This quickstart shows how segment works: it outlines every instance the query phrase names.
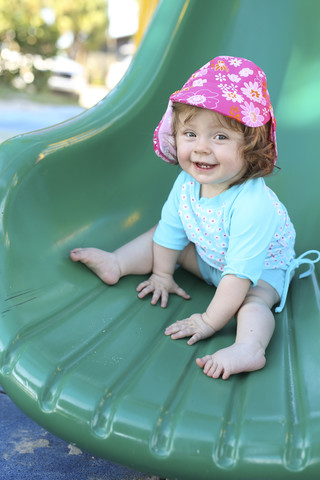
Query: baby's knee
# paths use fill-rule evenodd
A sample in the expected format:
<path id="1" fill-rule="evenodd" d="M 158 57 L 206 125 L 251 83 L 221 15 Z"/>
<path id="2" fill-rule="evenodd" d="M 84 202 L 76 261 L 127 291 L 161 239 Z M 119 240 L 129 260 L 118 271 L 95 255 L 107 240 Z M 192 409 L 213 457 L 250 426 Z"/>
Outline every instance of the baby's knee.
<path id="1" fill-rule="evenodd" d="M 243 303 L 239 309 L 237 313 L 237 321 L 239 317 L 247 318 L 263 318 L 273 316 L 270 304 L 262 297 L 253 293 L 248 293 Z"/>
<path id="2" fill-rule="evenodd" d="M 279 296 L 277 292 L 272 286 L 265 282 L 260 280 L 256 286 L 250 288 L 246 297 L 242 305 L 248 304 L 252 304 L 263 305 L 267 306 L 270 310 L 274 305 L 278 303 L 280 300 Z"/>

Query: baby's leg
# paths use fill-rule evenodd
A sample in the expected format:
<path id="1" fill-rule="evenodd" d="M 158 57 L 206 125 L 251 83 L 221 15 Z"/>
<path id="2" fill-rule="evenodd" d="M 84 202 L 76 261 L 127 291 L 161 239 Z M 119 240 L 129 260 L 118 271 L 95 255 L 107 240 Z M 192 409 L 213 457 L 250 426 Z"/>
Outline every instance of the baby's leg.
<path id="1" fill-rule="evenodd" d="M 75 262 L 79 261 L 83 263 L 90 269 L 104 282 L 110 285 L 117 283 L 122 276 L 133 274 L 146 274 L 151 272 L 153 263 L 152 242 L 154 232 L 156 227 L 151 229 L 113 252 L 108 252 L 95 248 L 76 248 L 70 252 L 70 258 Z"/>
<path id="2" fill-rule="evenodd" d="M 263 281 L 259 281 L 257 286 L 250 289 L 246 298 L 239 310 L 237 316 L 237 333 L 235 343 L 229 347 L 222 349 L 211 355 L 207 355 L 203 358 L 197 359 L 197 363 L 203 370 L 206 375 L 215 378 L 222 376 L 224 380 L 233 374 L 244 372 L 249 372 L 263 368 L 266 362 L 265 356 L 265 352 L 273 333 L 275 324 L 274 317 L 271 311 L 272 306 L 279 302 L 279 297 L 276 291 L 267 283 Z"/>
<path id="3" fill-rule="evenodd" d="M 197 256 L 194 244 L 190 242 L 184 249 L 180 254 L 178 260 L 178 264 L 184 268 L 186 270 L 190 272 L 194 275 L 202 279 L 203 278 L 202 276 L 198 265 Z"/>

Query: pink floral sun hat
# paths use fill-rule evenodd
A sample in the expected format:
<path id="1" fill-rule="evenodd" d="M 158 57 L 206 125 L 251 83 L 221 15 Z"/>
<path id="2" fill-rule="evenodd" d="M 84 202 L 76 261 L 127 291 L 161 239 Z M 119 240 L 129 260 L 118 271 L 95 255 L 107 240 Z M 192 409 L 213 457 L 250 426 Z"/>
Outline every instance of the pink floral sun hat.
<path id="1" fill-rule="evenodd" d="M 234 119 L 249 127 L 256 127 L 264 125 L 271 119 L 270 139 L 275 145 L 275 162 L 277 157 L 276 134 L 276 122 L 267 87 L 266 75 L 259 67 L 247 59 L 228 56 L 218 56 L 202 67 L 191 76 L 181 89 L 173 93 L 170 97 L 167 109 L 162 119 L 154 133 L 154 149 L 156 154 L 168 163 L 177 164 L 176 148 L 172 130 L 172 106 L 174 102 L 178 102 L 211 110 Z"/>

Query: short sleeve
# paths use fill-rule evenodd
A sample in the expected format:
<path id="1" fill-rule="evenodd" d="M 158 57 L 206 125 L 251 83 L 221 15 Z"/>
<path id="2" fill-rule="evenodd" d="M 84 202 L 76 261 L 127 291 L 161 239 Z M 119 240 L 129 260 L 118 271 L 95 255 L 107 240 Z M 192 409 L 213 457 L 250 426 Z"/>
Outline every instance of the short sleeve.
<path id="1" fill-rule="evenodd" d="M 176 180 L 168 197 L 162 209 L 161 218 L 153 238 L 154 242 L 166 248 L 177 250 L 183 250 L 189 242 L 179 215 L 179 209 L 180 197 L 182 186 L 185 181 L 185 173 L 181 172 Z"/>
<path id="2" fill-rule="evenodd" d="M 235 201 L 233 207 L 230 211 L 229 228 L 229 244 L 226 256 L 226 266 L 222 275 L 233 274 L 240 277 L 249 279 L 255 286 L 260 277 L 264 266 L 266 254 L 273 236 L 277 228 L 279 220 L 271 199 L 267 192 L 264 182 L 253 180 L 249 188 L 244 191 Z"/>

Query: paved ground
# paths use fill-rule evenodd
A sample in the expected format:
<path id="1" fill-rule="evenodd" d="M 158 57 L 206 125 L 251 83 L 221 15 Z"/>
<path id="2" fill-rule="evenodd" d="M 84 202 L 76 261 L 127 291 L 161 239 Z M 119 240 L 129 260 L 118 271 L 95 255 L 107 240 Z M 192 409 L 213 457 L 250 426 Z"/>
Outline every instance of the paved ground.
<path id="1" fill-rule="evenodd" d="M 29 132 L 57 124 L 67 119 L 75 116 L 85 110 L 84 107 L 68 105 L 53 105 L 39 104 L 24 100 L 20 101 L 12 100 L 0 100 L 0 143 L 9 138 L 18 134 Z"/>
<path id="2" fill-rule="evenodd" d="M 0 385 L 0 480 L 159 480 L 159 479 L 112 463 L 100 458 L 96 458 L 89 454 L 80 450 L 49 433 L 36 424 L 19 410 L 4 392 Z"/>

